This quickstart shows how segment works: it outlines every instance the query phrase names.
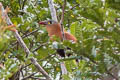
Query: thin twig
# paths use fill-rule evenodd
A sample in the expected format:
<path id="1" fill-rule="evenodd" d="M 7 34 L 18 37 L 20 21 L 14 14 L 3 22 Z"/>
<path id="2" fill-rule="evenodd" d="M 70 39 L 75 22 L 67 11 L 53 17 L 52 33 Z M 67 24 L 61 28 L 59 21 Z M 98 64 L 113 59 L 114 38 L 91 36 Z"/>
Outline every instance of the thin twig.
<path id="1" fill-rule="evenodd" d="M 64 0 L 64 3 L 62 9 L 62 14 L 60 22 L 61 26 L 61 29 L 63 41 L 65 40 L 64 27 L 63 26 L 64 16 L 66 3 L 66 0 Z"/>
<path id="2" fill-rule="evenodd" d="M 120 80 L 115 76 L 110 72 L 110 71 L 106 69 L 106 73 L 115 79 L 116 80 Z"/>
<path id="3" fill-rule="evenodd" d="M 47 42 L 48 43 L 44 43 L 40 45 L 40 46 L 36 48 L 32 51 L 33 53 L 38 50 L 43 46 L 49 43 Z"/>
<path id="4" fill-rule="evenodd" d="M 43 79 L 36 77 L 31 76 L 31 79 L 34 80 L 46 80 L 48 79 Z"/>
<path id="5" fill-rule="evenodd" d="M 38 31 L 37 29 L 33 31 L 26 34 L 22 36 L 22 38 L 26 38 L 26 37 L 31 35 Z M 17 41 L 15 41 L 15 42 L 11 44 L 13 46 L 17 44 Z"/>
<path id="6" fill-rule="evenodd" d="M 77 4 L 71 8 L 69 9 L 72 10 L 76 7 L 80 5 L 81 4 Z"/>
<path id="7" fill-rule="evenodd" d="M 66 5 L 66 0 L 64 0 L 64 3 L 62 9 L 62 13 L 61 17 L 60 24 L 63 24 L 64 18 L 65 9 Z"/>
<path id="8" fill-rule="evenodd" d="M 26 80 L 32 76 L 33 76 L 37 73 L 33 73 L 29 75 L 24 77 L 22 80 Z"/>
<path id="9" fill-rule="evenodd" d="M 10 51 L 10 48 L 14 48 L 16 45 L 17 44 L 18 46 L 18 41 L 14 41 L 16 42 L 11 43 L 10 47 L 3 52 L 4 55 L 7 51 Z M 22 39 L 26 38 L 26 37 L 31 35 L 38 31 L 38 29 L 37 29 L 33 31 L 25 34 L 25 35 L 22 36 Z"/>
<path id="10" fill-rule="evenodd" d="M 23 2 L 22 9 L 24 9 L 25 3 L 27 0 L 24 0 Z"/>

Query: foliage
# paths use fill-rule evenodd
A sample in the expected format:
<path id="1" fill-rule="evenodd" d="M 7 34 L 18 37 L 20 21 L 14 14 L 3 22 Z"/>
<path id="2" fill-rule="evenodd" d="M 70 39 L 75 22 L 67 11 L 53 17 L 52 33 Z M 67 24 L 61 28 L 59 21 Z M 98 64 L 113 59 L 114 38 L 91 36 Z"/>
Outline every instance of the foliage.
<path id="1" fill-rule="evenodd" d="M 53 43 L 49 39 L 46 29 L 42 26 L 37 23 L 42 20 L 51 19 L 51 17 L 47 0 L 0 0 L 5 8 L 7 5 L 11 10 L 11 12 L 9 12 L 9 16 L 13 23 L 17 24 L 17 29 L 22 37 L 27 46 L 33 54 L 32 56 L 34 56 L 42 67 L 47 71 L 50 76 L 52 76 L 53 80 L 58 80 L 61 76 L 61 72 L 59 62 L 64 61 L 68 70 L 68 75 L 63 75 L 62 77 L 66 80 L 90 80 L 103 79 L 106 75 L 110 75 L 111 70 L 112 66 L 117 65 L 119 65 L 120 57 L 119 52 L 120 54 L 120 44 L 119 46 L 120 40 L 120 10 L 119 12 L 120 7 L 119 4 L 120 4 L 119 0 L 67 0 L 67 4 L 65 9 L 65 13 L 63 25 L 64 25 L 66 30 L 70 31 L 71 33 L 77 37 L 78 41 L 77 43 L 72 43 L 69 41 L 60 42 L 58 39 L 58 45 L 63 48 L 67 47 L 66 46 L 71 48 L 71 51 L 66 51 L 67 53 L 71 52 L 72 54 L 73 55 L 68 58 L 67 56 L 65 59 L 59 59 L 56 55 L 56 50 L 53 48 L 55 47 Z M 43 78 L 43 77 L 40 73 L 39 74 L 35 68 L 25 56 L 25 53 L 18 42 L 16 42 L 16 40 L 13 35 L 11 31 L 5 31 L 3 34 L 7 36 L 8 37 L 2 38 L 0 37 L 0 79 L 7 80 L 22 66 L 22 68 L 21 72 L 23 72 L 24 77 L 29 75 L 32 73 L 36 73 L 32 76 L 35 78 Z M 54 0 L 55 6 L 57 13 L 57 14 L 59 21 L 61 17 L 63 0 Z M 1 22 L 2 18 L 0 15 L 0 25 L 4 22 Z M 75 61 L 77 58 L 79 61 L 77 64 Z M 1 30 L 3 31 L 0 26 L 0 34 L 1 36 Z M 1 67 L 2 63 L 4 65 Z M 29 80 L 33 80 L 32 78 Z"/>

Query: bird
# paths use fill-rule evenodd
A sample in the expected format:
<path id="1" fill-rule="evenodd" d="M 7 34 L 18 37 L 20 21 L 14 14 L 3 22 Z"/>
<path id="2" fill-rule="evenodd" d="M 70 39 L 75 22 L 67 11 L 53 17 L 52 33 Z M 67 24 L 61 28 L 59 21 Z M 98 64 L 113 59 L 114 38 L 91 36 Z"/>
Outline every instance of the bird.
<path id="1" fill-rule="evenodd" d="M 42 25 L 46 26 L 46 29 L 48 33 L 48 35 L 50 38 L 50 40 L 54 40 L 53 37 L 54 36 L 58 37 L 58 39 L 59 37 L 62 42 L 63 38 L 63 33 L 62 35 L 61 27 L 60 23 L 53 20 L 46 20 L 44 21 L 40 21 L 39 24 Z M 76 37 L 65 30 L 64 31 L 63 29 L 64 33 L 65 40 L 71 40 L 71 41 L 76 43 L 77 41 Z M 57 49 L 57 53 L 62 57 L 65 57 L 65 50 L 63 49 Z M 71 48 L 66 47 L 69 49 Z M 70 55 L 69 53 L 68 55 Z"/>
<path id="2" fill-rule="evenodd" d="M 44 21 L 40 21 L 39 24 L 44 25 L 45 25 L 48 33 L 48 35 L 52 41 L 52 38 L 55 34 L 55 36 L 60 38 L 62 40 L 63 39 L 62 34 L 61 27 L 60 23 L 57 22 L 53 20 L 48 20 Z M 75 36 L 64 30 L 65 39 L 68 40 L 72 40 L 73 42 L 77 42 L 77 40 Z"/>

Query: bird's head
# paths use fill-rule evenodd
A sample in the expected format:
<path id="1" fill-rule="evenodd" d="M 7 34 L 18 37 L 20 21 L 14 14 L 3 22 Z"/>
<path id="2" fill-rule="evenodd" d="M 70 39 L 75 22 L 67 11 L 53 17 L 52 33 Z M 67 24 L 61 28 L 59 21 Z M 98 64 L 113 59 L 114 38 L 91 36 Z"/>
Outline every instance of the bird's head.
<path id="1" fill-rule="evenodd" d="M 53 20 L 48 20 L 44 21 L 40 21 L 39 24 L 44 25 L 50 25 L 58 23 L 57 22 Z"/>

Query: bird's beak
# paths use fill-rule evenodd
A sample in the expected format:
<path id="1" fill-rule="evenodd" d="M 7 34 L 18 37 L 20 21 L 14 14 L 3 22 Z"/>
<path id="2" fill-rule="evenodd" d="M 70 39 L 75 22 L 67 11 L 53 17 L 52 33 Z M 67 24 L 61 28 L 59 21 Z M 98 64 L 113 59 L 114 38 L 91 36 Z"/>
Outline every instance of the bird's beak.
<path id="1" fill-rule="evenodd" d="M 40 21 L 39 24 L 44 25 L 46 25 L 46 22 L 44 21 Z"/>

